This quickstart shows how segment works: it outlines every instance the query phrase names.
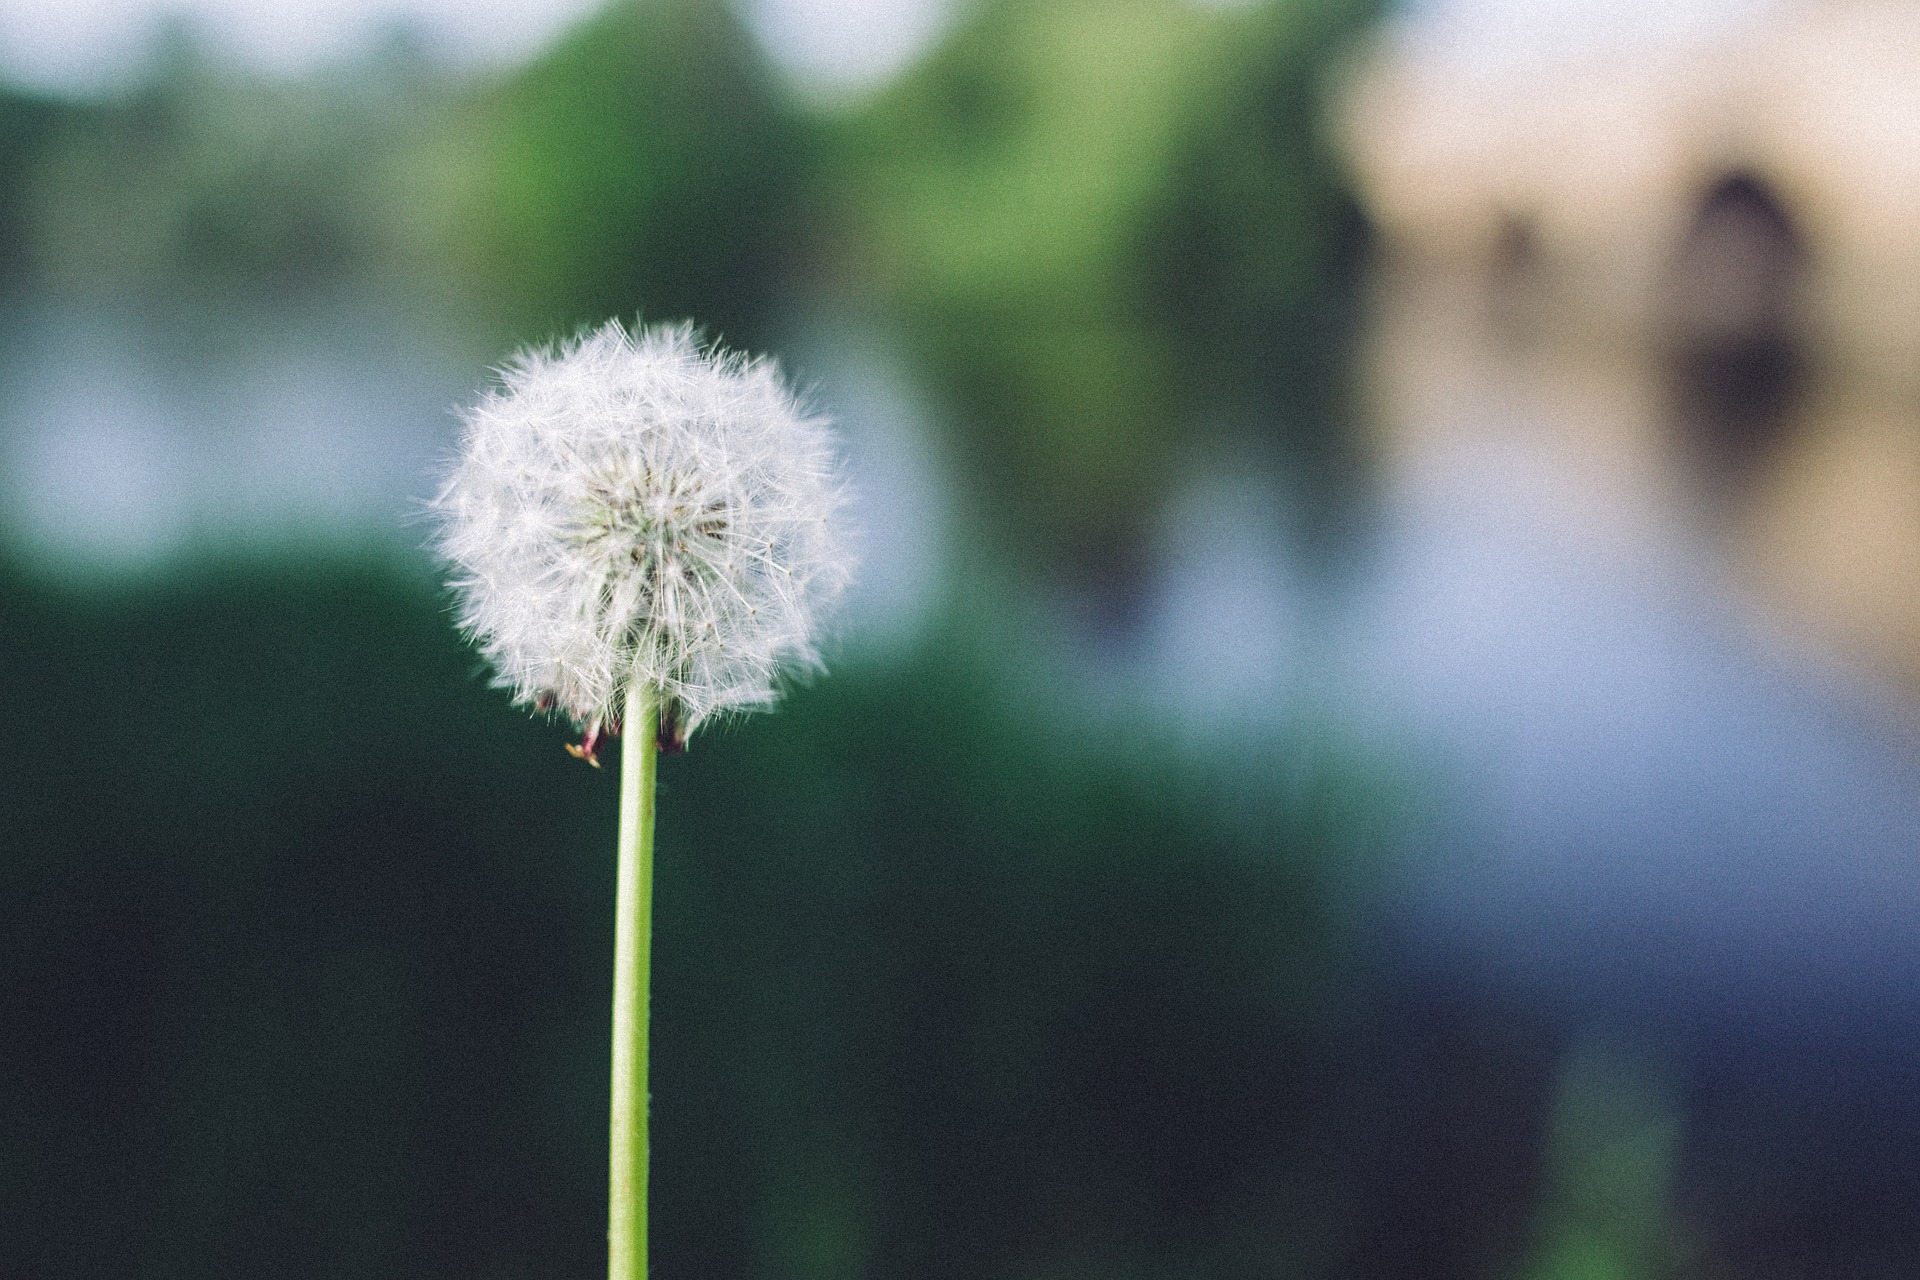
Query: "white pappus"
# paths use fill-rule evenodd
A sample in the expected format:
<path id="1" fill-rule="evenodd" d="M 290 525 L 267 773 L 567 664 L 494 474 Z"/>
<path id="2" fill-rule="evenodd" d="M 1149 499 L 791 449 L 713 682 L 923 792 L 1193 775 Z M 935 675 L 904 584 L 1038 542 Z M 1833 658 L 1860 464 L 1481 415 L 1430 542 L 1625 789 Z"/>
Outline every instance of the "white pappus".
<path id="1" fill-rule="evenodd" d="M 843 500 L 830 429 L 801 405 L 772 362 L 703 346 L 690 324 L 630 329 L 615 320 L 558 347 L 522 351 L 500 370 L 500 381 L 466 411 L 463 455 L 432 505 L 441 522 L 437 547 L 451 566 L 461 623 L 518 702 L 565 711 L 587 735 L 577 753 L 592 761 L 599 738 L 616 729 L 629 685 L 644 681 L 660 698 L 662 744 L 671 749 L 714 713 L 768 705 L 782 671 L 816 666 L 822 617 L 848 581 L 848 558 L 836 523 Z"/>

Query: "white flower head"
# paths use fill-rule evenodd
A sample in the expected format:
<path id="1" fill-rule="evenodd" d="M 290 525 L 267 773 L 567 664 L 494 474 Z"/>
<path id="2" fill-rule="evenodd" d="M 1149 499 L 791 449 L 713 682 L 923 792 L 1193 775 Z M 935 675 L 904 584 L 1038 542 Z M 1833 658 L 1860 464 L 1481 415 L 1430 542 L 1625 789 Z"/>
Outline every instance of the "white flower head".
<path id="1" fill-rule="evenodd" d="M 643 682 L 660 697 L 662 742 L 671 747 L 714 713 L 770 705 L 783 671 L 817 666 L 822 615 L 845 586 L 849 569 L 835 520 L 842 498 L 829 426 L 799 403 L 772 362 L 702 346 L 690 324 L 632 330 L 614 320 L 559 347 L 523 351 L 501 369 L 500 382 L 467 411 L 463 456 L 433 505 L 442 520 L 438 548 L 451 564 L 462 624 L 519 702 L 562 710 L 586 731 L 586 759 L 603 732 L 615 730 L 630 685 Z"/>

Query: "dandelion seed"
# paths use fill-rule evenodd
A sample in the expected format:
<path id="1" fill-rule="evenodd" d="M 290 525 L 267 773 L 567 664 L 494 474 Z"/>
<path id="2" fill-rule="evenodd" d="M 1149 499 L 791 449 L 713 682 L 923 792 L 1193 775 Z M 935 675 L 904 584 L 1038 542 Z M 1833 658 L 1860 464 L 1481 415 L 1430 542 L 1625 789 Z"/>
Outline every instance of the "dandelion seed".
<path id="1" fill-rule="evenodd" d="M 598 740 L 616 731 L 627 691 L 636 681 L 655 690 L 673 745 L 716 713 L 769 705 L 782 672 L 816 666 L 821 619 L 847 581 L 846 558 L 833 529 L 840 496 L 827 424 L 803 410 L 771 362 L 700 347 L 691 326 L 658 326 L 633 332 L 616 320 L 559 348 L 524 351 L 503 369 L 500 383 L 467 412 L 463 458 L 435 501 L 443 525 L 438 547 L 453 567 L 461 623 L 518 702 L 566 713 L 587 735 L 577 753 L 592 761 Z"/>

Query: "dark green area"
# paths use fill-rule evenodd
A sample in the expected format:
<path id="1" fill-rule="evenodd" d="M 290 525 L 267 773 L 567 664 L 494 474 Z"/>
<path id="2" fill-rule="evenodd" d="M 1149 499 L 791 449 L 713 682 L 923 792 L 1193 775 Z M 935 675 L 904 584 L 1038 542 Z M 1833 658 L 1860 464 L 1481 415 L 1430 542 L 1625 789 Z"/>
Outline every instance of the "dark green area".
<path id="1" fill-rule="evenodd" d="M 35 159 L 73 110 L 36 97 L 9 91 L 0 91 L 0 289 L 18 285 L 28 266 L 28 211 L 24 208 L 28 174 Z"/>
<path id="2" fill-rule="evenodd" d="M 375 559 L 206 567 L 165 586 L 70 595 L 12 575 L 0 582 L 0 714 L 13 729 L 0 742 L 1 1078 L 0 1234 L 17 1274 L 41 1276 L 590 1276 L 601 1264 L 615 778 L 567 758 L 560 729 L 529 720 L 484 682 L 430 586 Z M 1324 760 L 1280 803 L 1230 823 L 1208 778 L 1002 696 L 987 642 L 947 639 L 890 662 L 855 663 L 766 715 L 706 734 L 662 771 L 655 1023 L 655 1264 L 661 1276 L 1344 1276 L 1385 1238 L 1367 1161 L 1417 1139 L 1417 1127 L 1383 1125 L 1397 1086 L 1372 1044 L 1382 1008 L 1363 974 L 1344 894 L 1371 807 L 1352 767 Z"/>

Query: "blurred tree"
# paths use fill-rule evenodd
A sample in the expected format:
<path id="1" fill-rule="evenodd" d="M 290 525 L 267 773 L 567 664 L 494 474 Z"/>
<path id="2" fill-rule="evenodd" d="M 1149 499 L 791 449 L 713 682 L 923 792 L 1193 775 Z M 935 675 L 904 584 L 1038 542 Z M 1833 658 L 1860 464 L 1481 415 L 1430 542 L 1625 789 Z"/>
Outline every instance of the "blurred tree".
<path id="1" fill-rule="evenodd" d="M 838 128 L 839 185 L 860 265 L 906 319 L 925 360 L 962 413 L 972 474 L 1023 543 L 1096 579 L 1127 561 L 1157 509 L 1179 455 L 1225 415 L 1285 420 L 1293 434 L 1326 437 L 1346 298 L 1342 251 L 1354 221 L 1316 127 L 1317 88 L 1329 58 L 1377 7 L 1365 0 L 1207 7 L 1170 0 L 988 0 L 935 56 Z"/>
<path id="2" fill-rule="evenodd" d="M 531 65 L 455 107 L 424 142 L 417 179 L 425 199 L 438 203 L 444 252 L 476 281 L 516 337 L 535 339 L 613 315 L 692 319 L 749 346 L 765 329 L 767 309 L 790 272 L 807 218 L 797 196 L 804 158 L 801 130 L 778 109 L 765 64 L 724 0 L 617 0 Z"/>
<path id="3" fill-rule="evenodd" d="M 42 283 L 59 292 L 176 298 L 213 290 L 267 290 L 280 297 L 290 287 L 321 285 L 349 274 L 371 276 L 394 269 L 406 244 L 406 218 L 396 208 L 388 161 L 421 109 L 435 100 L 439 89 L 419 51 L 397 38 L 352 74 L 322 81 L 274 81 L 247 75 L 215 60 L 189 28 L 170 26 L 149 75 L 119 97 L 64 110 L 60 126 L 13 191 L 23 210 L 30 261 Z"/>
<path id="4" fill-rule="evenodd" d="M 0 288 L 16 287 L 24 281 L 32 262 L 28 248 L 29 212 L 25 198 L 29 176 L 38 166 L 45 151 L 69 118 L 85 109 L 14 91 L 0 91 Z"/>
<path id="5" fill-rule="evenodd" d="M 1184 140 L 1137 245 L 1151 320 L 1163 329 L 1176 357 L 1175 376 L 1183 399 L 1211 408 L 1237 409 L 1283 437 L 1296 463 L 1335 462 L 1347 442 L 1342 403 L 1345 345 L 1353 326 L 1364 229 L 1321 122 L 1323 94 L 1349 42 L 1384 6 L 1376 0 L 1269 3 L 1246 38 L 1245 62 Z"/>

